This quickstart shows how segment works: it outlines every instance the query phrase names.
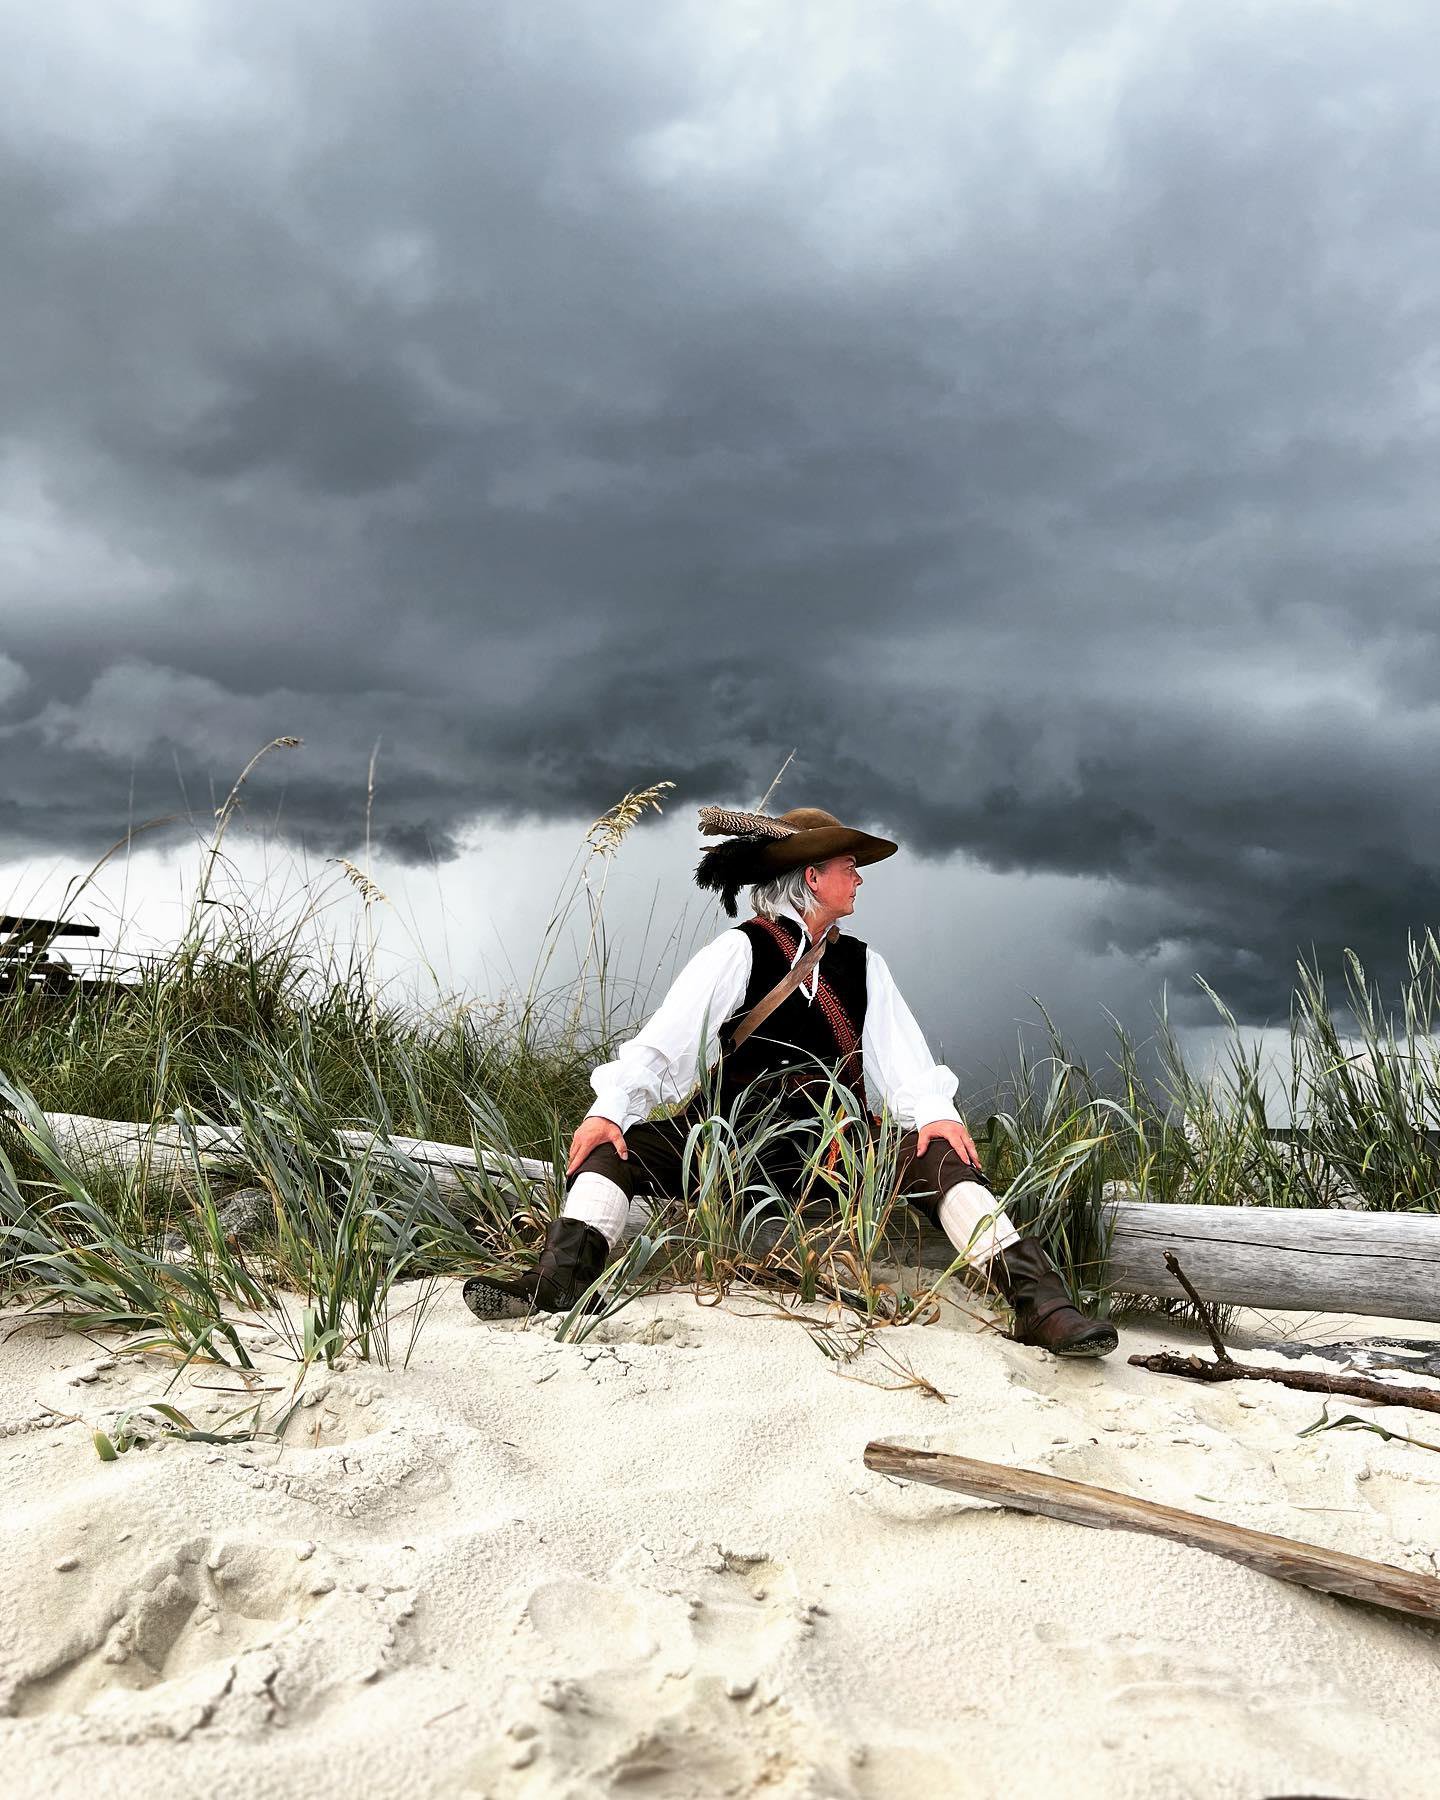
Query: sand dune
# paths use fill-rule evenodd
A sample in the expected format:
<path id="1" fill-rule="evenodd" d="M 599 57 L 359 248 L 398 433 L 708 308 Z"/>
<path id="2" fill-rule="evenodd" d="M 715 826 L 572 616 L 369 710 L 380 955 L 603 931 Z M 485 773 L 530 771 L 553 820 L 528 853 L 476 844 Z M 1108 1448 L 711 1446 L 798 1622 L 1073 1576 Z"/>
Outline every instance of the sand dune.
<path id="1" fill-rule="evenodd" d="M 13 1796 L 434 1796 L 751 1795 L 836 1800 L 1039 1792 L 1079 1796 L 1430 1795 L 1440 1758 L 1440 1632 L 1281 1584 L 1182 1547 L 1015 1515 L 869 1474 L 860 1452 L 876 1436 L 1040 1467 L 1428 1571 L 1440 1519 L 1440 1456 L 1357 1432 L 1297 1438 L 1320 1408 L 1304 1394 L 1189 1388 L 1110 1362 L 1065 1366 L 952 1316 L 936 1327 L 887 1334 L 887 1344 L 948 1398 L 910 1391 L 875 1349 L 841 1369 L 819 1354 L 802 1326 L 745 1297 L 708 1309 L 681 1294 L 641 1301 L 583 1345 L 555 1344 L 548 1323 L 477 1325 L 455 1286 L 434 1312 L 408 1369 L 315 1371 L 283 1447 L 156 1443 L 101 1463 L 88 1429 L 126 1406 L 162 1397 L 169 1370 L 159 1357 L 130 1359 L 8 1313 L 0 1366 L 0 1465 L 6 1521 L 0 1594 L 0 1743 Z M 228 1375 L 190 1373 L 169 1396 L 201 1423 L 234 1409 Z M 278 1386 L 295 1373 L 255 1332 L 257 1360 Z M 1427 1435 L 1418 1416 L 1387 1410 L 1386 1420 Z M 1127 1350 L 1161 1342 L 1153 1329 L 1130 1332 Z"/>

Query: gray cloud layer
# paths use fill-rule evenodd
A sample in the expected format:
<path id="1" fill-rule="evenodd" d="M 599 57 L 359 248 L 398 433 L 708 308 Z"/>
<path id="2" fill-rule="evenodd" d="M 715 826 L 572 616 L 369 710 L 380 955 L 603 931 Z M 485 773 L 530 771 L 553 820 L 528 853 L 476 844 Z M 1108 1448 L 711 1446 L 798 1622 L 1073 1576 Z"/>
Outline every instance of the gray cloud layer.
<path id="1" fill-rule="evenodd" d="M 995 868 L 1107 877 L 1113 904 L 1076 922 L 1077 942 L 1204 973 L 1252 1017 L 1283 1003 L 1297 946 L 1354 944 L 1379 970 L 1436 911 L 1435 418 L 1440 164 L 1429 9 L 1397 5 L 811 10 L 348 3 L 297 10 L 198 7 L 148 37 L 63 4 L 0 26 L 0 850 L 101 847 L 131 817 L 205 803 L 268 737 L 298 732 L 307 748 L 260 771 L 291 829 L 330 850 L 356 841 L 371 745 L 382 736 L 380 833 L 395 853 L 444 855 L 470 817 L 598 810 L 629 786 L 670 775 L 684 800 L 747 799 L 798 743 L 788 794 L 886 825 L 927 855 L 962 849 Z"/>

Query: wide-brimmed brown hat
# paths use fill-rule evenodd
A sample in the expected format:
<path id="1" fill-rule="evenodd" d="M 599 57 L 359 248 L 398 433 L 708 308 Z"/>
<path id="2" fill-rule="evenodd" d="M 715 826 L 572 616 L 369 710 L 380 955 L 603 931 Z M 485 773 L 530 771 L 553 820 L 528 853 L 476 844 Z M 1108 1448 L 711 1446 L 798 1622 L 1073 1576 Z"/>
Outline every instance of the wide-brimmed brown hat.
<path id="1" fill-rule="evenodd" d="M 895 853 L 898 844 L 845 825 L 822 809 L 801 807 L 776 816 L 711 806 L 700 809 L 699 821 L 701 833 L 726 839 L 704 851 L 696 872 L 697 886 L 718 892 L 727 915 L 736 916 L 736 896 L 740 887 L 770 881 L 783 874 L 843 855 L 853 855 L 858 866 L 872 864 Z"/>

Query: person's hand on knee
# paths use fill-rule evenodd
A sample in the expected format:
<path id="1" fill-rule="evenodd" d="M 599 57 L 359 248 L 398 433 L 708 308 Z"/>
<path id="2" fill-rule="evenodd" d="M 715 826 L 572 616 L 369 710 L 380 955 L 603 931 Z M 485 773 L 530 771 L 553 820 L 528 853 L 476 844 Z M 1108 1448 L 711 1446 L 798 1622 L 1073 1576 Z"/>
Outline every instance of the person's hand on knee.
<path id="1" fill-rule="evenodd" d="M 588 1115 L 581 1123 L 571 1140 L 566 1173 L 571 1176 L 601 1144 L 612 1143 L 621 1159 L 628 1159 L 628 1152 L 623 1131 L 614 1121 L 600 1115 Z"/>
<path id="2" fill-rule="evenodd" d="M 939 1141 L 949 1144 L 961 1158 L 978 1169 L 982 1166 L 978 1150 L 966 1126 L 958 1120 L 938 1119 L 919 1129 L 916 1151 L 917 1158 L 922 1157 L 933 1142 Z"/>

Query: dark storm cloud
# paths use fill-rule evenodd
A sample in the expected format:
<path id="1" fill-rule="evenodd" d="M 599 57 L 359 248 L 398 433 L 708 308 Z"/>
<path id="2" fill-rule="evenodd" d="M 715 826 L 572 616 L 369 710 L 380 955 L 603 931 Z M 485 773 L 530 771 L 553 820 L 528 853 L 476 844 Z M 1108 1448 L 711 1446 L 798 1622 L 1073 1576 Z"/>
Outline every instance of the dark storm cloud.
<path id="1" fill-rule="evenodd" d="M 423 397 L 395 371 L 338 365 L 323 353 L 312 350 L 243 360 L 230 373 L 226 398 L 171 451 L 178 468 L 198 476 L 226 480 L 252 470 L 277 469 L 322 495 L 359 496 L 414 478 L 440 447 L 441 437 L 426 418 Z"/>
<path id="2" fill-rule="evenodd" d="M 629 787 L 668 775 L 682 800 L 752 799 L 794 743 L 801 749 L 785 791 L 892 828 L 925 857 L 963 850 L 997 870 L 1089 876 L 1109 885 L 1073 924 L 1076 944 L 1208 976 L 1251 1017 L 1282 1005 L 1296 951 L 1353 944 L 1383 970 L 1440 900 L 1428 775 L 1437 749 L 1434 356 L 1440 298 L 1429 14 L 1421 7 L 1119 9 L 897 9 L 869 22 L 688 10 L 351 4 L 284 15 L 199 7 L 132 43 L 88 10 L 61 8 L 0 27 L 0 626 L 0 850 L 102 848 L 131 818 L 213 806 L 257 746 L 284 732 L 307 740 L 255 771 L 252 804 L 327 852 L 361 840 L 369 753 L 382 742 L 376 836 L 400 857 L 448 856 L 470 818 L 596 812 Z"/>

